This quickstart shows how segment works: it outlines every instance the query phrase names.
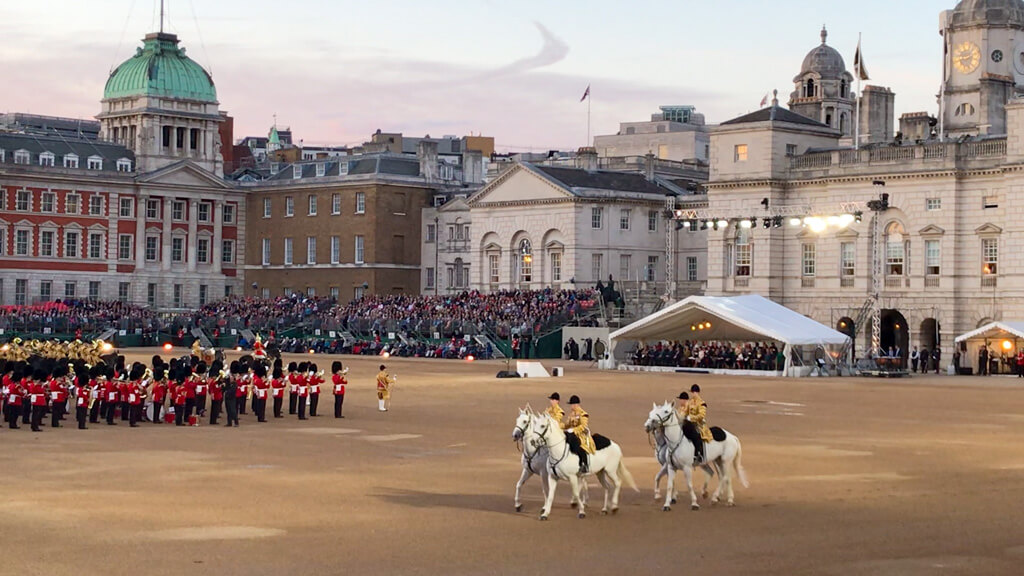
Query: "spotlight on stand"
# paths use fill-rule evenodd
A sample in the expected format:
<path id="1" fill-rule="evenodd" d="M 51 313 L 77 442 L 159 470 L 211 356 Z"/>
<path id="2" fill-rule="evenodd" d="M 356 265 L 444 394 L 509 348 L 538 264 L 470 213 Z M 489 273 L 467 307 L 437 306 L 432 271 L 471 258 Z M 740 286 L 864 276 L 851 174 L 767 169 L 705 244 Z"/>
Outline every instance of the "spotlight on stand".
<path id="1" fill-rule="evenodd" d="M 728 221 L 723 219 L 719 219 L 717 223 L 719 228 L 723 228 L 723 229 L 728 226 Z"/>
<path id="2" fill-rule="evenodd" d="M 701 220 L 700 227 L 700 231 L 704 231 L 708 229 L 708 221 L 706 220 Z"/>
<path id="3" fill-rule="evenodd" d="M 763 228 L 765 229 L 769 229 L 772 225 L 773 219 L 768 218 L 764 218 L 762 224 Z"/>
<path id="4" fill-rule="evenodd" d="M 780 216 L 778 216 L 773 219 L 772 224 L 774 228 L 778 228 L 782 227 L 783 222 L 783 218 Z"/>
<path id="5" fill-rule="evenodd" d="M 802 225 L 802 221 L 800 218 L 796 217 L 792 217 L 789 221 L 789 225 L 794 227 Z"/>

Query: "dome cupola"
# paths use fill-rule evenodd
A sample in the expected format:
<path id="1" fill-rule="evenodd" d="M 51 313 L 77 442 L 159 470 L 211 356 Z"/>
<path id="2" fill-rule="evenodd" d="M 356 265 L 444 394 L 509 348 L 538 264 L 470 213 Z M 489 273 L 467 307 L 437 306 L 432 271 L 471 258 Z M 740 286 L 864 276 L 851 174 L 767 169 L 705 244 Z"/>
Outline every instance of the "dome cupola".
<path id="1" fill-rule="evenodd" d="M 961 0 L 952 12 L 949 22 L 950 28 L 955 28 L 975 26 L 996 27 L 1024 27 L 1024 0 Z"/>
<path id="2" fill-rule="evenodd" d="M 826 44 L 828 34 L 824 25 L 820 33 L 821 44 L 813 49 L 804 57 L 799 77 L 809 73 L 817 74 L 821 79 L 840 79 L 846 72 L 845 62 L 839 52 Z"/>
<path id="3" fill-rule="evenodd" d="M 146 35 L 143 46 L 137 50 L 135 55 L 118 66 L 111 74 L 107 81 L 104 92 L 104 100 L 136 96 L 152 96 L 214 103 L 218 101 L 213 79 L 203 67 L 185 55 L 185 49 L 179 46 L 177 35 L 159 32 Z"/>

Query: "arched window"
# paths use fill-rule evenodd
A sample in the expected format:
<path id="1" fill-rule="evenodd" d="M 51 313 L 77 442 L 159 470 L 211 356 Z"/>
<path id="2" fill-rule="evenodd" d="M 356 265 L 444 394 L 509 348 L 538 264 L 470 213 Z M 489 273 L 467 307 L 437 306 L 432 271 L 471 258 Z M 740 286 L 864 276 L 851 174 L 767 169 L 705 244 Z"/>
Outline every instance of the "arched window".
<path id="1" fill-rule="evenodd" d="M 527 239 L 522 239 L 519 244 L 520 272 L 520 282 L 528 283 L 532 281 L 532 259 L 533 259 L 531 242 Z"/>
<path id="2" fill-rule="evenodd" d="M 844 79 L 842 79 L 840 85 L 840 96 L 843 98 L 849 98 L 849 87 L 847 81 Z"/>
<path id="3" fill-rule="evenodd" d="M 806 82 L 804 88 L 804 97 L 815 97 L 815 85 L 814 80 L 809 78 Z"/>
<path id="4" fill-rule="evenodd" d="M 840 116 L 839 129 L 843 135 L 848 135 L 849 133 L 848 119 L 846 113 L 841 113 Z"/>
<path id="5" fill-rule="evenodd" d="M 885 228 L 886 271 L 886 275 L 891 276 L 903 276 L 905 273 L 906 244 L 907 240 L 905 231 L 902 225 L 898 222 L 892 222 Z"/>

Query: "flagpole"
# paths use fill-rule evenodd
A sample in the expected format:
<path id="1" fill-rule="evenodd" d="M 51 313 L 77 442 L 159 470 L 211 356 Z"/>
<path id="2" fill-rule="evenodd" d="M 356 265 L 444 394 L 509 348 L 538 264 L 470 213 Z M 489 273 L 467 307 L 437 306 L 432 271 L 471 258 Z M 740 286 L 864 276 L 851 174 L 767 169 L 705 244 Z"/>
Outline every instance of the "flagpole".
<path id="1" fill-rule="evenodd" d="M 588 92 L 587 101 L 588 105 L 587 126 L 587 136 L 586 145 L 587 147 L 591 146 L 591 104 L 592 98 L 589 92 L 590 88 L 588 84 Z"/>
<path id="2" fill-rule="evenodd" d="M 859 119 L 861 104 L 861 81 L 863 65 L 863 57 L 861 53 L 861 33 L 858 33 L 858 39 L 857 52 L 858 60 L 855 72 L 857 76 L 857 92 L 855 116 L 855 150 L 859 150 L 859 130 L 860 126 Z"/>

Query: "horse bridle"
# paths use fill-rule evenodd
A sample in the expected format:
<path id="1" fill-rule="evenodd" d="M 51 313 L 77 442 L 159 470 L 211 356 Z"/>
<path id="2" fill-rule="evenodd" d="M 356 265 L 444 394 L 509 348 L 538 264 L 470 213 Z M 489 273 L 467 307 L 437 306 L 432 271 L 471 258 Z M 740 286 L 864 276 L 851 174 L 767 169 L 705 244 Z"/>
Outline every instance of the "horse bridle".
<path id="1" fill-rule="evenodd" d="M 532 469 L 532 459 L 539 451 L 541 447 L 535 447 L 532 453 L 528 451 L 526 439 L 526 429 L 517 425 L 513 430 L 521 432 L 521 438 L 519 443 L 522 447 L 522 453 L 526 460 L 528 469 L 531 473 L 535 474 L 539 473 Z M 528 427 L 532 422 L 533 416 L 529 414 L 529 421 L 527 425 Z"/>
<path id="2" fill-rule="evenodd" d="M 681 446 L 686 437 L 682 434 L 679 441 L 673 445 L 666 434 L 664 435 L 667 449 L 667 457 L 675 468 L 675 463 L 676 465 L 674 454 L 676 449 Z M 663 430 L 667 427 L 668 423 L 672 418 L 674 414 L 674 409 L 667 413 L 662 419 L 659 415 L 655 417 Z M 682 427 L 682 422 L 677 422 L 676 426 Z"/>
<path id="3" fill-rule="evenodd" d="M 563 454 L 556 460 L 550 464 L 551 473 L 556 479 L 560 478 L 557 472 L 557 466 L 569 455 L 569 447 L 568 442 L 563 440 Z M 545 438 L 551 429 L 550 424 L 546 424 L 543 433 L 537 434 L 541 438 Z M 549 462 L 550 460 L 550 452 L 549 450 Z"/>

